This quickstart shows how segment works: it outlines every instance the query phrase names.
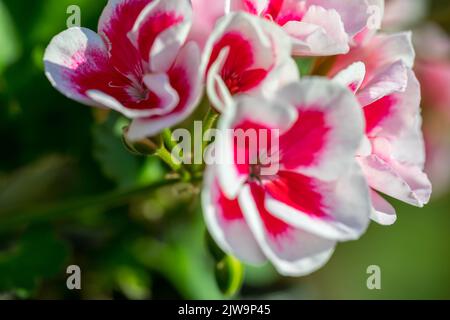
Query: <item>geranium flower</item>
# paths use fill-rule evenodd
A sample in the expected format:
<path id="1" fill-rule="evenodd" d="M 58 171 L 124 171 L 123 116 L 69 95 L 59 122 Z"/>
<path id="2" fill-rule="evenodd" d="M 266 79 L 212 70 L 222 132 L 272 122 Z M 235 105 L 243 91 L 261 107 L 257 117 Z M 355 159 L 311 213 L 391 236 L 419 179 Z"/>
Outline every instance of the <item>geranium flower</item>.
<path id="1" fill-rule="evenodd" d="M 185 43 L 191 24 L 192 9 L 188 0 L 110 0 L 105 8 L 99 21 L 98 34 L 86 28 L 71 28 L 62 32 L 53 39 L 46 50 L 44 59 L 47 76 L 56 89 L 68 97 L 88 105 L 113 109 L 133 120 L 128 133 L 131 140 L 138 139 L 156 134 L 164 128 L 172 126 L 183 120 L 193 111 L 201 94 L 200 53 L 195 43 Z"/>
<path id="2" fill-rule="evenodd" d="M 396 220 L 396 211 L 378 192 L 384 194 L 413 205 L 421 207 L 428 202 L 431 194 L 431 185 L 424 171 L 425 151 L 421 129 L 420 100 L 420 86 L 412 70 L 415 54 L 412 46 L 410 33 L 400 33 L 391 35 L 376 35 L 365 44 L 355 48 L 347 55 L 341 56 L 337 59 L 332 75 L 341 70 L 334 79 L 350 88 L 356 95 L 364 111 L 366 122 L 366 139 L 359 153 L 358 158 L 372 190 L 372 202 L 375 209 L 372 216 L 373 220 L 386 225 L 393 224 Z"/>
<path id="3" fill-rule="evenodd" d="M 241 94 L 268 94 L 285 83 L 298 80 L 299 76 L 295 63 L 291 57 L 291 41 L 278 26 L 257 17 L 244 13 L 231 13 L 221 19 L 208 40 L 203 54 L 202 71 L 206 76 L 206 84 L 208 96 L 214 108 L 219 111 L 223 111 L 226 99 L 231 96 Z"/>
<path id="4" fill-rule="evenodd" d="M 218 20 L 226 14 L 226 0 L 191 0 L 193 8 L 193 22 L 192 29 L 188 38 L 197 42 L 202 49 L 211 34 Z"/>
<path id="5" fill-rule="evenodd" d="M 294 43 L 293 50 L 293 55 L 310 56 L 326 56 L 346 53 L 350 50 L 351 39 L 366 27 L 370 15 L 369 4 L 367 1 L 355 0 L 348 0 L 344 1 L 340 0 L 231 0 L 231 9 L 237 11 L 243 11 L 263 17 L 280 25 L 291 36 Z"/>
<path id="6" fill-rule="evenodd" d="M 220 132 L 224 133 L 215 145 L 218 156 L 223 162 L 209 167 L 202 196 L 205 218 L 210 231 L 222 249 L 246 262 L 259 263 L 270 260 L 281 274 L 293 276 L 309 274 L 325 264 L 332 254 L 337 241 L 357 239 L 367 228 L 371 209 L 368 189 L 364 177 L 355 160 L 355 155 L 363 136 L 363 116 L 358 103 L 353 95 L 343 87 L 325 79 L 313 79 L 293 83 L 283 88 L 275 95 L 273 100 L 252 96 L 240 95 L 233 100 L 234 106 L 228 106 L 219 124 Z M 267 130 L 271 138 L 266 141 L 257 135 L 246 144 L 239 143 L 237 132 L 251 133 Z M 277 171 L 270 170 L 275 164 Z"/>

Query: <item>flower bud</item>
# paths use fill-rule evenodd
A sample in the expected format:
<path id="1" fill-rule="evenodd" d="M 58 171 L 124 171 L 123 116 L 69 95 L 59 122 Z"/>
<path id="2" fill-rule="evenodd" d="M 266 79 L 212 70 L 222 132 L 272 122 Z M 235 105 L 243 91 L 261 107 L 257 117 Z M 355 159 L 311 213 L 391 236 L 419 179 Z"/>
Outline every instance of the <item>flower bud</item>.
<path id="1" fill-rule="evenodd" d="M 123 132 L 122 138 L 124 145 L 128 151 L 134 154 L 150 156 L 148 155 L 154 155 L 159 148 L 160 148 L 162 144 L 162 140 L 160 136 L 153 137 L 149 138 L 145 138 L 140 140 L 134 141 L 130 141 L 127 137 L 128 127 L 124 127 Z"/>
<path id="2" fill-rule="evenodd" d="M 231 256 L 227 255 L 221 261 L 216 264 L 215 273 L 216 280 L 219 288 L 226 297 L 232 297 L 236 295 L 239 291 L 241 289 L 244 277 L 244 270 L 243 266 L 240 261 L 235 258 Z"/>

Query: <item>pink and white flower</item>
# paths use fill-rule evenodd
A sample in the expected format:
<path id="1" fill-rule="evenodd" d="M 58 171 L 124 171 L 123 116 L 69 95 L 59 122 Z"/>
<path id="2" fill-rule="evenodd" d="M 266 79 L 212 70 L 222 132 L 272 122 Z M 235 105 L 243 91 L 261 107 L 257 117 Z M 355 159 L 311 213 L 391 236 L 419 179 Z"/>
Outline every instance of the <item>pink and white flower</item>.
<path id="1" fill-rule="evenodd" d="M 230 13 L 219 21 L 208 41 L 203 54 L 202 71 L 206 76 L 206 85 L 208 96 L 213 106 L 219 111 L 223 111 L 227 100 L 232 96 L 242 94 L 267 94 L 271 93 L 283 84 L 293 81 L 298 80 L 299 76 L 295 63 L 291 56 L 291 42 L 288 36 L 277 26 L 264 20 L 245 13 Z"/>
<path id="2" fill-rule="evenodd" d="M 281 26 L 291 37 L 294 43 L 293 50 L 294 55 L 309 56 L 323 56 L 340 54 L 344 54 L 349 51 L 351 42 L 354 36 L 361 32 L 366 27 L 370 17 L 369 2 L 360 0 L 348 0 L 344 1 L 340 0 L 231 0 L 231 10 L 239 11 L 243 11 L 263 17 Z"/>
<path id="3" fill-rule="evenodd" d="M 271 99 L 243 95 L 236 97 L 223 115 L 219 125 L 220 132 L 227 132 L 215 145 L 217 154 L 223 155 L 223 163 L 208 168 L 202 196 L 205 218 L 210 232 L 222 249 L 246 262 L 259 263 L 270 260 L 281 274 L 292 276 L 309 274 L 324 265 L 332 255 L 336 242 L 357 239 L 367 229 L 371 209 L 369 191 L 363 175 L 355 160 L 355 156 L 363 135 L 363 115 L 354 95 L 341 86 L 325 79 L 311 79 L 286 85 Z M 248 148 L 249 144 L 238 144 L 235 133 L 241 130 L 268 130 L 278 138 L 276 144 L 272 138 L 270 143 L 264 143 L 257 138 L 257 149 Z M 265 166 L 252 160 L 264 156 L 277 162 L 278 171 L 271 174 L 261 174 Z M 246 161 L 238 161 L 243 153 Z"/>
<path id="4" fill-rule="evenodd" d="M 366 139 L 360 150 L 358 158 L 372 190 L 372 199 L 374 210 L 372 219 L 379 223 L 389 225 L 396 221 L 396 211 L 378 192 L 382 193 L 410 204 L 421 207 L 429 201 L 431 193 L 431 185 L 424 171 L 425 151 L 421 127 L 422 120 L 420 113 L 420 86 L 412 70 L 415 54 L 412 46 L 410 33 L 400 33 L 391 35 L 376 35 L 365 44 L 355 48 L 347 55 L 338 57 L 335 67 L 331 74 L 335 75 L 334 79 L 348 87 L 355 93 L 363 109 L 366 121 Z"/>
<path id="5" fill-rule="evenodd" d="M 182 121 L 193 111 L 201 94 L 200 55 L 198 47 L 193 43 L 185 43 L 191 26 L 192 9 L 189 0 L 110 0 L 105 8 L 99 21 L 98 34 L 86 28 L 71 28 L 62 32 L 52 40 L 47 49 L 44 57 L 47 76 L 56 89 L 68 97 L 88 105 L 113 109 L 133 120 L 129 132 L 129 138 L 133 140 L 156 134 L 164 128 L 172 126 Z"/>
<path id="6" fill-rule="evenodd" d="M 207 40 L 211 34 L 218 20 L 223 17 L 226 13 L 226 0 L 191 0 L 193 8 L 193 23 L 191 31 L 188 39 L 192 40 L 197 42 L 201 48 L 204 48 Z"/>

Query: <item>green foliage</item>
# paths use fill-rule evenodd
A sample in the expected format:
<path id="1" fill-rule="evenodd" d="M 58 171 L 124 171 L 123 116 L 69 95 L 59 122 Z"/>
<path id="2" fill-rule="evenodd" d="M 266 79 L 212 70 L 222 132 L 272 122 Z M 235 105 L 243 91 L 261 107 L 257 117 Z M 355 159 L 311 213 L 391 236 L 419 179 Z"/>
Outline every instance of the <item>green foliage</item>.
<path id="1" fill-rule="evenodd" d="M 315 60 L 314 58 L 307 57 L 303 57 L 301 58 L 296 58 L 295 60 L 301 76 L 305 76 L 310 75 L 311 72 L 313 68 Z"/>
<path id="2" fill-rule="evenodd" d="M 113 181 L 121 188 L 126 188 L 135 185 L 139 172 L 139 168 L 140 162 L 138 158 L 127 151 L 122 142 L 120 127 L 125 126 L 123 119 L 114 114 L 110 114 L 107 120 L 102 124 L 94 126 L 92 132 L 94 144 L 93 145 L 93 153 L 95 158 L 98 162 L 104 175 L 111 179 Z M 120 128 L 117 130 L 113 130 L 116 128 Z"/>
<path id="3" fill-rule="evenodd" d="M 50 228 L 46 226 L 35 226 L 26 231 L 16 242 L 6 249 L 0 250 L 0 292 L 19 292 L 24 297 L 31 295 L 41 281 L 55 276 L 60 274 L 68 257 L 68 248 L 66 244 L 60 240 Z"/>
<path id="4" fill-rule="evenodd" d="M 226 256 L 216 264 L 215 273 L 216 279 L 219 287 L 222 292 L 225 296 L 230 298 L 234 296 L 238 293 L 241 288 L 243 282 L 244 276 L 244 269 L 240 261 L 230 255 Z"/>
<path id="5" fill-rule="evenodd" d="M 58 156 L 48 156 L 9 175 L 0 176 L 0 207 L 2 211 L 12 208 L 29 204 L 38 200 L 51 199 L 50 194 L 56 189 L 59 193 L 65 189 L 58 187 L 63 181 L 67 179 L 70 165 L 70 161 L 66 158 Z"/>
<path id="6" fill-rule="evenodd" d="M 2 1 L 0 1 L 0 74 L 9 65 L 17 60 L 20 54 L 20 46 L 16 31 L 11 17 L 9 13 L 8 9 Z"/>
<path id="7" fill-rule="evenodd" d="M 165 276 L 179 292 L 183 298 L 196 299 L 219 299 L 223 297 L 216 283 L 214 272 L 214 263 L 208 259 L 208 254 L 204 249 L 204 226 L 200 214 L 193 220 L 184 218 L 185 223 L 172 225 L 164 231 L 165 235 L 163 241 L 149 238 L 143 238 L 136 242 L 133 249 L 136 255 L 141 262 L 153 270 Z"/>

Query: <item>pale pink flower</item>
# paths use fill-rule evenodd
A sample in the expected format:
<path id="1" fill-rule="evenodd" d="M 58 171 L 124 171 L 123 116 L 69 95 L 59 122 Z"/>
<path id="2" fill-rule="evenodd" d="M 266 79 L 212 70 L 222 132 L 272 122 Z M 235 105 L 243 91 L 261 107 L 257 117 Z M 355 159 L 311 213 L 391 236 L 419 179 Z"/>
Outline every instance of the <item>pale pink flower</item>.
<path id="1" fill-rule="evenodd" d="M 364 111 L 366 122 L 366 139 L 359 152 L 358 158 L 372 190 L 372 199 L 374 210 L 372 219 L 382 224 L 393 224 L 396 220 L 395 210 L 378 192 L 392 197 L 413 205 L 421 207 L 428 202 L 431 194 L 431 184 L 424 172 L 425 150 L 421 128 L 420 101 L 420 86 L 412 70 L 415 54 L 412 46 L 410 33 L 401 33 L 390 35 L 378 34 L 364 45 L 354 48 L 349 54 L 338 57 L 335 67 L 331 73 L 335 80 L 349 87 L 356 95 Z"/>
<path id="2" fill-rule="evenodd" d="M 450 162 L 450 92 L 448 89 L 450 86 L 450 37 L 439 26 L 432 24 L 427 24 L 414 32 L 414 42 L 418 55 L 415 67 L 415 71 L 421 84 L 425 116 L 424 127 L 427 154 L 426 171 L 428 173 L 433 184 L 433 194 L 439 196 L 448 192 L 450 184 L 450 169 L 448 165 Z"/>
<path id="3" fill-rule="evenodd" d="M 208 96 L 214 108 L 219 111 L 223 111 L 226 100 L 232 96 L 242 94 L 268 94 L 274 91 L 282 85 L 291 81 L 298 80 L 299 76 L 295 62 L 291 57 L 291 43 L 289 37 L 277 26 L 265 20 L 245 13 L 240 12 L 229 14 L 220 20 L 207 42 L 203 55 L 202 66 L 202 71 L 206 76 L 206 85 Z"/>
<path id="4" fill-rule="evenodd" d="M 310 79 L 292 83 L 283 88 L 271 99 L 242 95 L 230 101 L 235 106 L 228 106 L 219 124 L 220 132 L 227 132 L 215 145 L 217 154 L 223 155 L 223 163 L 208 168 L 202 196 L 205 218 L 210 232 L 222 249 L 244 261 L 252 263 L 260 263 L 268 260 L 284 275 L 296 276 L 308 274 L 324 265 L 332 255 L 336 242 L 357 239 L 367 229 L 371 209 L 369 191 L 364 176 L 354 158 L 363 136 L 363 117 L 360 107 L 353 94 L 341 86 L 326 79 Z M 257 138 L 257 149 L 249 148 L 250 144 L 240 144 L 235 135 L 241 129 L 245 132 L 267 130 L 276 135 L 278 142 L 274 142 L 275 138 L 265 143 Z M 272 159 L 271 166 L 277 161 L 278 171 L 268 174 L 265 170 L 268 166 L 251 160 L 262 155 Z M 244 162 L 238 161 L 243 153 L 246 157 Z"/>
<path id="5" fill-rule="evenodd" d="M 226 14 L 226 0 L 191 0 L 193 8 L 193 23 L 191 31 L 188 39 L 193 40 L 197 42 L 202 49 L 213 30 L 218 20 Z"/>
<path id="6" fill-rule="evenodd" d="M 385 11 L 383 22 L 383 29 L 394 30 L 401 30 L 410 27 L 424 18 L 428 12 L 429 0 L 386 0 Z"/>
<path id="7" fill-rule="evenodd" d="M 421 83 L 424 102 L 428 108 L 435 108 L 450 120 L 450 90 L 448 90 L 450 83 L 450 37 L 439 26 L 432 24 L 428 24 L 419 29 L 414 32 L 414 44 L 418 55 L 415 67 L 416 73 Z"/>
<path id="8" fill-rule="evenodd" d="M 448 61 L 431 60 L 423 59 L 418 60 L 415 69 L 415 71 L 421 83 L 424 102 L 428 108 L 433 108 L 440 112 L 450 121 L 450 92 L 449 88 L 450 82 L 450 57 Z"/>
<path id="9" fill-rule="evenodd" d="M 231 9 L 237 11 L 243 11 L 263 17 L 276 23 L 281 26 L 291 37 L 294 43 L 293 50 L 293 55 L 312 56 L 324 56 L 348 53 L 353 37 L 364 30 L 370 17 L 369 2 L 360 0 L 348 0 L 344 1 L 340 0 L 231 0 Z"/>
<path id="10" fill-rule="evenodd" d="M 56 89 L 68 97 L 90 106 L 104 107 L 116 110 L 132 120 L 129 132 L 129 139 L 137 139 L 156 134 L 164 128 L 172 126 L 183 120 L 193 111 L 201 94 L 200 53 L 195 43 L 185 43 L 191 24 L 192 9 L 189 0 L 110 0 L 105 8 L 99 21 L 98 34 L 86 28 L 71 28 L 62 32 L 53 39 L 46 50 L 44 59 L 47 76 Z"/>
<path id="11" fill-rule="evenodd" d="M 423 127 L 424 133 L 426 149 L 426 171 L 433 185 L 433 197 L 439 197 L 448 194 L 450 183 L 450 170 L 449 166 L 450 160 L 450 120 L 446 115 L 430 107 L 425 114 L 424 129 Z"/>

